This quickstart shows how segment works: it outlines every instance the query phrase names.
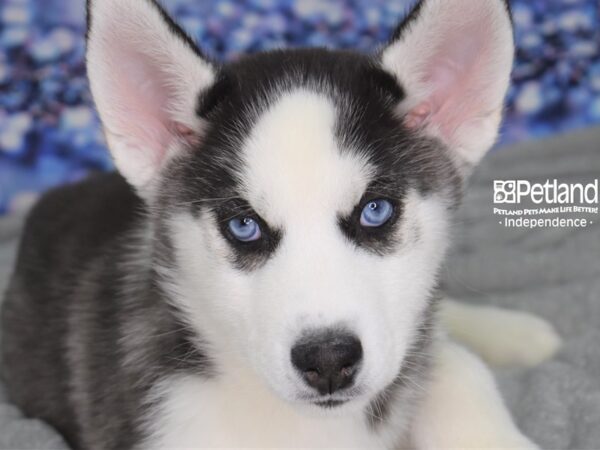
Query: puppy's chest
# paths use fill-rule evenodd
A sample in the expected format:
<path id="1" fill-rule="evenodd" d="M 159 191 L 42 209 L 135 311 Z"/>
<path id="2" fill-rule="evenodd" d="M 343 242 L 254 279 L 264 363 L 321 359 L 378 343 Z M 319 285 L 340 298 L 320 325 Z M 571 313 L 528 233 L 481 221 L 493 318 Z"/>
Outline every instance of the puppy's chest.
<path id="1" fill-rule="evenodd" d="M 154 403 L 156 409 L 148 415 L 147 430 L 149 437 L 140 448 L 289 448 L 356 448 L 373 449 L 384 448 L 383 440 L 380 435 L 369 427 L 362 411 L 342 417 L 320 416 L 295 410 L 292 406 L 276 398 L 264 387 L 234 380 L 208 381 L 197 377 L 187 376 L 174 378 L 164 382 L 157 392 L 161 401 Z"/>

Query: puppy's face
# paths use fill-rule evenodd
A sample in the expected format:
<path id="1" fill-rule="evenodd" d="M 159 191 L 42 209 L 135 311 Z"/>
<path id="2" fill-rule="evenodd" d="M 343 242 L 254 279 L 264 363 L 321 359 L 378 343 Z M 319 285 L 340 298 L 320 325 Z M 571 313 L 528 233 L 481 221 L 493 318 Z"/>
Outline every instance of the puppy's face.
<path id="1" fill-rule="evenodd" d="M 322 50 L 279 51 L 252 56 L 219 68 L 207 61 L 181 32 L 166 23 L 163 12 L 150 0 L 92 2 L 88 62 L 91 84 L 117 166 L 149 203 L 164 250 L 160 266 L 166 292 L 209 347 L 219 372 L 249 367 L 275 392 L 288 401 L 323 407 L 365 405 L 396 380 L 428 331 L 432 289 L 447 240 L 448 215 L 457 202 L 465 172 L 494 141 L 512 57 L 511 27 L 505 4 L 498 0 L 475 6 L 468 0 L 452 2 L 425 0 L 397 30 L 391 44 L 377 57 Z M 481 36 L 478 41 L 463 38 L 466 30 Z M 153 40 L 154 45 L 141 47 L 138 42 Z M 115 13 L 126 28 L 113 21 Z M 460 33 L 453 27 L 460 20 Z"/>
<path id="2" fill-rule="evenodd" d="M 263 97 L 252 98 L 252 105 L 261 105 L 249 117 L 240 113 L 249 107 L 243 94 L 228 92 L 212 113 L 203 151 L 184 155 L 167 170 L 161 190 L 168 193 L 164 208 L 176 202 L 187 207 L 174 209 L 169 218 L 176 252 L 178 285 L 203 330 L 213 330 L 208 340 L 243 356 L 284 399 L 332 406 L 356 399 L 367 400 L 394 380 L 426 314 L 437 268 L 445 246 L 448 208 L 453 205 L 460 179 L 449 158 L 443 155 L 436 143 L 403 129 L 390 107 L 399 91 L 386 92 L 373 85 L 360 92 L 366 77 L 385 76 L 359 57 L 348 59 L 365 73 L 352 74 L 343 84 L 330 61 L 347 57 L 324 52 L 304 52 L 289 54 L 299 63 L 323 59 L 315 76 L 330 76 L 331 85 L 293 85 L 294 80 L 280 79 L 287 87 L 268 92 L 252 86 L 250 92 L 263 91 Z M 278 64 L 284 53 L 257 62 L 265 74 L 287 76 L 268 64 Z M 235 134 L 234 143 L 223 144 Z"/>

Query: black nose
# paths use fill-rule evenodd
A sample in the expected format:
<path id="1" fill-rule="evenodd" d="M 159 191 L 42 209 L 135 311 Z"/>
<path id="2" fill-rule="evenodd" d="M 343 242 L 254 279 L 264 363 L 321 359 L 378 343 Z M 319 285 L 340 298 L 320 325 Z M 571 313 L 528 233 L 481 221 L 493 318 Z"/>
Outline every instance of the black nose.
<path id="1" fill-rule="evenodd" d="M 362 347 L 360 342 L 355 336 L 343 331 L 327 329 L 321 331 L 311 332 L 307 334 L 294 345 L 291 351 L 291 359 L 293 364 L 302 375 L 307 384 L 314 388 L 322 395 L 330 394 L 351 385 L 358 370 L 362 357 Z"/>

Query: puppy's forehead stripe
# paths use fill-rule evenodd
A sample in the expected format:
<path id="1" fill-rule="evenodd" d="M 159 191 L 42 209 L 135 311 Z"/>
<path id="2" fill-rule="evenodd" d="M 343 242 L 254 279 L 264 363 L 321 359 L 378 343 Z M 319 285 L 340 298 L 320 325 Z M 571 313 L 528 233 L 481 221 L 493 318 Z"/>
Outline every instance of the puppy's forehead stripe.
<path id="1" fill-rule="evenodd" d="M 370 179 L 371 170 L 368 163 L 356 153 L 345 152 L 336 132 L 336 125 L 339 119 L 338 107 L 329 97 L 304 88 L 300 88 L 283 95 L 260 117 L 243 149 L 247 195 L 251 203 L 258 205 L 264 201 L 270 206 L 264 210 L 276 221 L 309 216 L 330 217 L 337 212 L 347 212 L 358 202 Z"/>

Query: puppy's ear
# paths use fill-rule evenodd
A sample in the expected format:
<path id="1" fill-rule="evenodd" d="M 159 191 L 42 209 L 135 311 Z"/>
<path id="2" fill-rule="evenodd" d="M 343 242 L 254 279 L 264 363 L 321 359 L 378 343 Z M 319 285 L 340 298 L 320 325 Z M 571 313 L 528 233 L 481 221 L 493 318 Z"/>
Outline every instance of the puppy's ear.
<path id="1" fill-rule="evenodd" d="M 404 89 L 406 97 L 400 106 L 400 112 L 407 127 L 419 129 L 442 140 L 458 156 L 461 164 L 474 165 L 494 143 L 501 118 L 505 94 L 508 88 L 514 50 L 512 27 L 508 6 L 505 0 L 422 0 L 395 31 L 390 43 L 383 49 L 380 58 L 384 69 L 393 74 Z"/>
<path id="2" fill-rule="evenodd" d="M 211 85 L 215 78 L 215 69 L 193 42 L 168 16 L 154 0 L 88 0 L 87 70 L 92 92 L 116 166 L 129 182 L 144 196 L 151 195 L 156 176 L 167 161 L 185 146 L 186 142 L 201 135 L 202 123 L 195 110 L 199 95 Z"/>

